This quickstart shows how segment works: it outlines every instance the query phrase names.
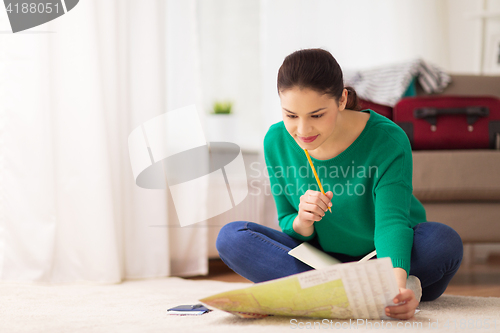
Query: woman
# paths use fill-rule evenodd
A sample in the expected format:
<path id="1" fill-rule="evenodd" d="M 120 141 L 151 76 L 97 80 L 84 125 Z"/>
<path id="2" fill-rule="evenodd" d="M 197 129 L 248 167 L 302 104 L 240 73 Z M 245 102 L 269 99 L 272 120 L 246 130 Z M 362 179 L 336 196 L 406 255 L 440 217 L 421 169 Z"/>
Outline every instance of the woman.
<path id="1" fill-rule="evenodd" d="M 283 121 L 270 126 L 264 140 L 265 159 L 282 232 L 255 223 L 244 221 L 232 222 L 223 227 L 218 236 L 216 245 L 221 258 L 235 272 L 254 282 L 261 282 L 303 272 L 312 268 L 287 254 L 289 250 L 305 241 L 343 262 L 357 261 L 376 249 L 378 258 L 390 257 L 400 292 L 393 301 L 404 304 L 386 307 L 386 314 L 396 319 L 411 319 L 419 301 L 432 301 L 441 295 L 460 266 L 463 250 L 461 237 L 449 226 L 436 222 L 427 222 L 425 209 L 412 193 L 412 152 L 408 138 L 403 130 L 390 120 L 370 110 L 358 111 L 358 99 L 354 90 L 344 86 L 341 68 L 329 52 L 321 49 L 304 49 L 288 55 L 279 70 L 277 86 L 281 102 Z M 415 276 L 421 281 L 422 294 L 419 300 L 406 284 L 409 275 Z M 305 148 L 310 155 L 326 194 L 321 193 L 304 152 Z"/>

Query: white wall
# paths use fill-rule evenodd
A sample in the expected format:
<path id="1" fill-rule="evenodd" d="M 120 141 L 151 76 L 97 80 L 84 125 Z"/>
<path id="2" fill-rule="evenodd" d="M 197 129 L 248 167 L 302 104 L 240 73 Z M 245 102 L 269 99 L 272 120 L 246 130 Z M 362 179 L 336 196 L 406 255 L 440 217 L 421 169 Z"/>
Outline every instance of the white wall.
<path id="1" fill-rule="evenodd" d="M 382 65 L 420 57 L 441 67 L 450 73 L 469 74 L 481 74 L 481 19 L 470 18 L 472 14 L 480 12 L 485 5 L 487 10 L 500 12 L 500 0 L 271 0 L 198 0 L 198 8 L 203 77 L 204 103 L 207 113 L 215 100 L 230 99 L 235 100 L 234 111 L 240 118 L 237 141 L 244 146 L 260 147 L 264 135 L 270 125 L 281 120 L 278 96 L 276 92 L 276 77 L 278 69 L 286 55 L 300 48 L 319 47 L 327 49 L 334 55 L 344 70 L 354 70 Z M 485 42 L 492 34 L 500 33 L 500 18 L 488 20 L 485 26 Z"/>
<path id="2" fill-rule="evenodd" d="M 449 70 L 455 73 L 472 74 L 480 74 L 481 39 L 481 21 L 478 19 L 472 19 L 469 17 L 472 13 L 481 11 L 483 0 L 447 0 L 448 14 L 448 43 L 450 52 L 449 56 L 450 62 Z"/>
<path id="3" fill-rule="evenodd" d="M 372 67 L 421 57 L 446 69 L 449 67 L 449 46 L 446 42 L 448 33 L 447 2 L 443 0 L 382 0 L 378 1 L 364 0 L 335 1 L 321 0 L 309 1 L 301 0 L 261 0 L 261 35 L 265 37 L 261 40 L 262 106 L 263 127 L 267 129 L 270 124 L 281 120 L 278 96 L 276 92 L 276 76 L 278 69 L 286 55 L 300 48 L 321 47 L 330 51 L 344 70 L 351 70 Z"/>
<path id="4" fill-rule="evenodd" d="M 198 8 L 203 89 L 205 113 L 211 113 L 214 101 L 225 100 L 234 100 L 233 109 L 235 114 L 239 119 L 237 131 L 239 135 L 234 141 L 244 147 L 259 147 L 261 140 L 257 131 L 260 118 L 260 77 L 259 73 L 260 61 L 259 21 L 260 9 L 258 1 L 246 0 L 241 1 L 227 0 L 201 0 L 197 2 Z"/>
<path id="5" fill-rule="evenodd" d="M 484 62 L 483 74 L 489 74 L 491 71 L 489 64 L 493 50 L 489 48 L 492 35 L 500 36 L 500 0 L 447 0 L 448 24 L 448 32 L 449 57 L 450 61 L 448 69 L 450 72 L 458 74 L 482 74 L 481 61 Z M 482 20 L 476 15 L 482 12 L 497 13 L 496 17 L 485 20 L 483 33 L 482 29 Z M 482 54 L 483 44 L 484 42 L 484 54 Z"/>
<path id="6" fill-rule="evenodd" d="M 497 50 L 487 47 L 491 45 L 492 37 L 496 37 L 497 43 L 500 37 L 500 0 L 484 0 L 486 1 L 485 5 L 487 13 L 494 13 L 495 17 L 487 20 L 485 26 L 485 45 L 486 43 L 485 52 L 486 52 L 484 60 L 485 60 L 485 70 L 491 74 L 500 75 L 500 70 L 498 67 L 494 70 L 490 68 L 490 64 L 496 54 L 497 58 L 495 59 L 498 63 L 498 44 L 496 44 L 496 49 Z"/>

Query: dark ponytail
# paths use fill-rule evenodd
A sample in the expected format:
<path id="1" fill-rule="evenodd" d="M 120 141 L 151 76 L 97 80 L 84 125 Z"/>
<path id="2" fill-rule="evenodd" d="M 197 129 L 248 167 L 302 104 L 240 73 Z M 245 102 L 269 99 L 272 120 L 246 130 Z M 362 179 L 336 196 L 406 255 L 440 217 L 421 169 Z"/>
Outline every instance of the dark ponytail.
<path id="1" fill-rule="evenodd" d="M 350 110 L 354 110 L 358 111 L 361 110 L 359 99 L 356 92 L 353 87 L 347 86 L 346 85 L 345 89 L 347 89 L 348 93 L 347 103 L 345 108 Z"/>
<path id="2" fill-rule="evenodd" d="M 327 94 L 336 99 L 337 103 L 340 99 L 344 88 L 348 90 L 348 97 L 346 109 L 360 111 L 359 100 L 355 91 L 352 87 L 344 87 L 343 76 L 341 68 L 331 53 L 323 49 L 317 48 L 315 49 L 304 49 L 296 51 L 286 57 L 278 72 L 277 87 L 278 93 L 294 87 L 307 88 L 314 90 L 322 94 Z"/>

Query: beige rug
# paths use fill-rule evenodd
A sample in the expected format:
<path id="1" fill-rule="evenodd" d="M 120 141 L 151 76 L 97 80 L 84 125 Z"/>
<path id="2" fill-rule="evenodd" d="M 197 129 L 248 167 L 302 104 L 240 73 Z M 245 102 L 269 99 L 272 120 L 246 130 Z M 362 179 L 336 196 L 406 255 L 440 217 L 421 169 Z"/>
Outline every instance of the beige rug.
<path id="1" fill-rule="evenodd" d="M 415 321 L 391 321 L 392 329 L 388 328 L 388 323 L 380 321 L 323 321 L 319 319 L 304 318 L 270 317 L 262 319 L 242 319 L 218 310 L 199 316 L 170 316 L 165 313 L 168 308 L 183 304 L 196 304 L 199 299 L 216 293 L 249 286 L 249 283 L 229 283 L 214 281 L 197 281 L 178 278 L 164 278 L 147 280 L 129 281 L 114 285 L 91 285 L 87 284 L 54 286 L 30 284 L 0 283 L 0 332 L 48 332 L 52 333 L 67 332 L 169 332 L 267 332 L 271 333 L 301 331 L 318 331 L 353 330 L 357 332 L 368 331 L 371 324 L 371 331 L 416 332 L 429 331 L 429 323 L 432 323 L 432 332 L 500 332 L 500 298 L 487 297 L 471 297 L 444 295 L 435 301 L 421 303 Z"/>

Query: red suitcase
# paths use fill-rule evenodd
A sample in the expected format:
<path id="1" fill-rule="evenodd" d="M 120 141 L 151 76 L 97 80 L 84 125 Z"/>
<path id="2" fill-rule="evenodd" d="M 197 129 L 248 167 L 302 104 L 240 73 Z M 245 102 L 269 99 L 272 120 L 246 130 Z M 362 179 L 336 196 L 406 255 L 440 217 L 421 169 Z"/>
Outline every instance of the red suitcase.
<path id="1" fill-rule="evenodd" d="M 359 99 L 359 103 L 362 110 L 367 109 L 371 109 L 376 112 L 392 120 L 392 107 L 375 103 L 367 100 Z"/>
<path id="2" fill-rule="evenodd" d="M 483 96 L 466 97 L 456 96 L 438 96 L 434 97 L 410 97 L 402 99 L 396 104 L 393 110 L 393 121 L 403 129 L 408 136 L 413 150 L 454 149 L 500 149 L 500 99 L 495 97 Z"/>

